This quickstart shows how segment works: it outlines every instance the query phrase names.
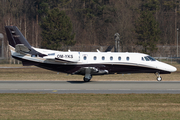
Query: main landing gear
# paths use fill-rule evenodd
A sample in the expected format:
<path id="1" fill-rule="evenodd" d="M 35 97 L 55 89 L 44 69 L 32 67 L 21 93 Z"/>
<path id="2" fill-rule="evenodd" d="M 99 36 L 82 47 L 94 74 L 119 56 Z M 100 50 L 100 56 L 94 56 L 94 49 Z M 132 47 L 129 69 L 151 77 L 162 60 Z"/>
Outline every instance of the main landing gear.
<path id="1" fill-rule="evenodd" d="M 158 82 L 162 81 L 162 77 L 160 76 L 159 72 L 156 73 L 157 79 Z"/>
<path id="2" fill-rule="evenodd" d="M 91 73 L 91 69 L 87 68 L 86 70 L 85 68 L 85 75 L 83 79 L 84 79 L 84 82 L 89 82 L 90 81 L 92 77 Z"/>
<path id="3" fill-rule="evenodd" d="M 85 78 L 83 78 L 84 82 L 89 82 L 91 80 L 92 76 L 90 76 L 90 78 L 83 77 Z"/>

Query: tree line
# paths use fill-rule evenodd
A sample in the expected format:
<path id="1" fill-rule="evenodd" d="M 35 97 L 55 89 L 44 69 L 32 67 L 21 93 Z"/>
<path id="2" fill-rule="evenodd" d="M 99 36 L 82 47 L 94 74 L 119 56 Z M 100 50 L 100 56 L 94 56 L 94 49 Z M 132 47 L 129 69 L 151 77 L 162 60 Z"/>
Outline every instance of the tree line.
<path id="1" fill-rule="evenodd" d="M 143 46 L 142 51 L 147 53 L 151 51 L 155 51 L 157 45 L 177 45 L 177 28 L 180 27 L 180 9 L 180 5 L 179 0 L 0 0 L 0 30 L 5 36 L 4 26 L 9 25 L 16 25 L 21 30 L 25 37 L 30 43 L 33 46 L 46 48 L 59 49 L 63 46 L 74 45 L 96 45 L 103 46 L 114 45 L 114 34 L 119 32 L 121 41 L 120 43 L 122 51 L 132 51 L 132 46 L 136 46 L 138 45 Z M 53 22 L 55 20 L 59 20 L 61 24 Z M 51 29 L 46 26 L 51 26 Z M 49 18 L 53 17 L 53 19 Z M 64 28 L 62 29 L 62 25 Z M 6 43 L 7 46 L 7 40 Z"/>

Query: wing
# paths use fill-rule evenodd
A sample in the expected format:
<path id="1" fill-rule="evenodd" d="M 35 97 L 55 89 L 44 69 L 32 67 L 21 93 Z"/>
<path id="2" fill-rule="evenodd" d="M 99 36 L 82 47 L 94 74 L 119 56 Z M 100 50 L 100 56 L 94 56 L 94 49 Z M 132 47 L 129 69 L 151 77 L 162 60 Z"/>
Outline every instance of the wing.
<path id="1" fill-rule="evenodd" d="M 109 73 L 108 70 L 101 70 L 95 67 L 82 67 L 80 68 L 76 71 L 71 74 L 74 74 L 85 75 L 88 68 L 88 70 L 89 70 L 91 75 L 104 75 Z"/>

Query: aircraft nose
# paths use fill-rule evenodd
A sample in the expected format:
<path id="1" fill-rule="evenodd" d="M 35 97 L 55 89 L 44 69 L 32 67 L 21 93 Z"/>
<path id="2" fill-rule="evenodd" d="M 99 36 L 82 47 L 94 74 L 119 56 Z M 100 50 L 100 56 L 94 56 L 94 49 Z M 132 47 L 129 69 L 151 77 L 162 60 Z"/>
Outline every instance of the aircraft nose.
<path id="1" fill-rule="evenodd" d="M 173 72 L 177 71 L 177 68 L 173 66 L 168 64 L 165 64 L 163 65 L 166 70 L 166 71 Z"/>
<path id="2" fill-rule="evenodd" d="M 177 68 L 173 66 L 170 65 L 167 67 L 168 71 L 173 72 L 177 71 Z"/>
<path id="3" fill-rule="evenodd" d="M 177 71 L 177 68 L 171 65 L 165 63 L 159 62 L 158 64 L 158 68 L 161 68 L 169 72 L 173 72 Z"/>

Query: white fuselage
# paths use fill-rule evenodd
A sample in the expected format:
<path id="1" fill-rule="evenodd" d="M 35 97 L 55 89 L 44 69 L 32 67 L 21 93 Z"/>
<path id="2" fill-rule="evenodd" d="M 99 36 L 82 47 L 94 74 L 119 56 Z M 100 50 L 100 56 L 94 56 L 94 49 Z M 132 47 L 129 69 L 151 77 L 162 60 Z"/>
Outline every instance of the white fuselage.
<path id="1" fill-rule="evenodd" d="M 39 49 L 34 49 L 44 54 L 45 54 L 49 55 L 43 58 L 48 59 L 53 59 L 58 58 L 66 61 L 70 61 L 70 63 L 65 63 L 68 64 L 79 64 L 77 65 L 84 64 L 103 64 L 122 65 L 126 65 L 130 66 L 130 65 L 134 66 L 145 67 L 162 70 L 170 72 L 175 72 L 177 69 L 174 67 L 168 64 L 161 62 L 157 60 L 154 61 L 145 59 L 148 55 L 147 54 L 139 53 L 120 52 L 70 52 L 72 51 L 67 52 L 55 51 L 51 50 Z"/>

